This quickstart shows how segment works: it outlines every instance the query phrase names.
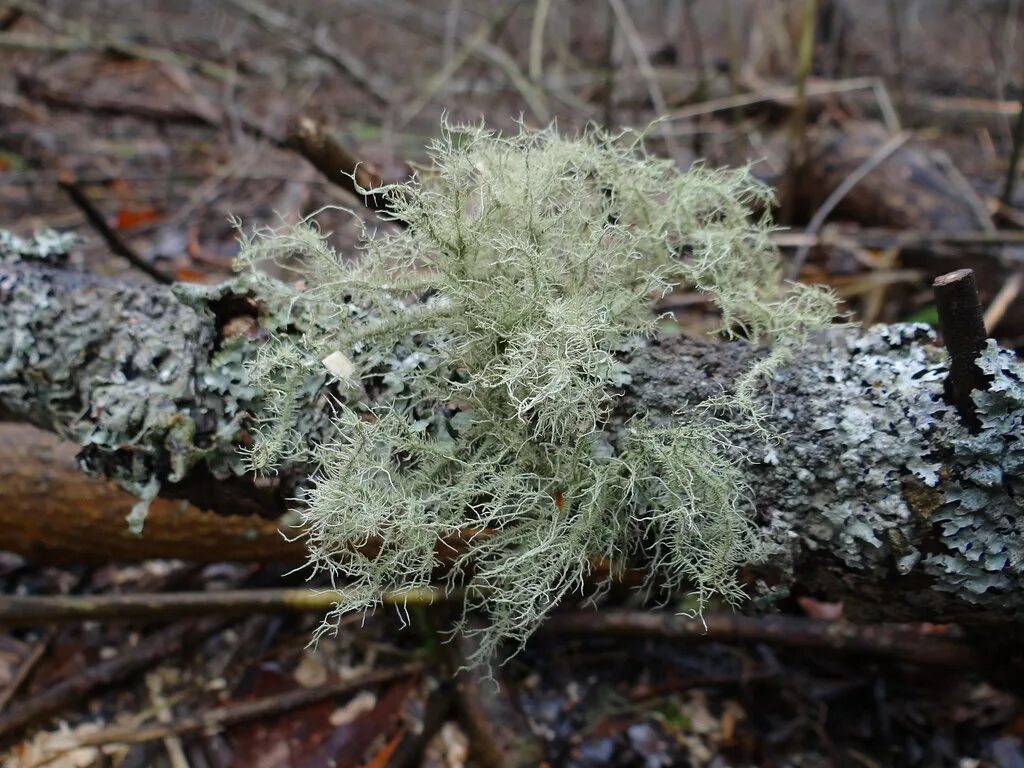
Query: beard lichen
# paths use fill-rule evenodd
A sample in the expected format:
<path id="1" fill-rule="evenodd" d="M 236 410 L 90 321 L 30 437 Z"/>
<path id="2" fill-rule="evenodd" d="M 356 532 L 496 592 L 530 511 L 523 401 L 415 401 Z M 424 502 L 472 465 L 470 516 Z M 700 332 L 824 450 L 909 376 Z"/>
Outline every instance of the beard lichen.
<path id="1" fill-rule="evenodd" d="M 250 459 L 261 470 L 283 455 L 305 455 L 316 469 L 300 507 L 312 565 L 344 583 L 351 598 L 328 616 L 320 631 L 333 629 L 341 613 L 376 606 L 384 592 L 428 586 L 442 569 L 449 589 L 464 590 L 466 610 L 481 610 L 488 618 L 474 661 L 490 660 L 501 643 L 522 644 L 558 601 L 595 580 L 607 584 L 629 563 L 645 563 L 649 588 L 663 594 L 690 589 L 700 606 L 712 596 L 738 601 L 737 567 L 758 558 L 759 547 L 738 462 L 727 437 L 736 429 L 764 430 L 754 390 L 813 330 L 828 324 L 834 313 L 834 297 L 823 289 L 783 283 L 766 213 L 772 193 L 745 170 L 677 169 L 672 161 L 649 156 L 634 135 L 562 137 L 554 129 L 502 137 L 480 128 L 447 128 L 429 150 L 433 166 L 415 180 L 379 189 L 405 227 L 387 235 L 365 231 L 360 252 L 348 258 L 336 252 L 311 221 L 283 232 L 267 230 L 242 239 L 241 263 L 249 269 L 269 261 L 298 273 L 294 284 L 262 274 L 263 292 L 303 316 L 301 344 L 279 339 L 265 346 L 249 373 L 268 394 L 263 430 Z M 650 423 L 641 413 L 624 420 L 613 413 L 618 389 L 630 379 L 624 354 L 655 330 L 654 299 L 681 284 L 706 293 L 722 312 L 722 333 L 770 348 L 734 388 L 665 424 Z M 297 389 L 326 368 L 337 381 L 336 436 L 323 441 L 295 432 L 292 410 Z"/>

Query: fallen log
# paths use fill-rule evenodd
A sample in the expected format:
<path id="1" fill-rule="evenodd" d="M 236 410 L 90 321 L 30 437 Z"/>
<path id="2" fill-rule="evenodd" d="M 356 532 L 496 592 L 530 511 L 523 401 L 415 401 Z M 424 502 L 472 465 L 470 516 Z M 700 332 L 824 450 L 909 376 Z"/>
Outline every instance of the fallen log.
<path id="1" fill-rule="evenodd" d="M 77 446 L 54 435 L 24 424 L 0 424 L 0 549 L 16 553 L 35 564 L 93 564 L 154 558 L 183 559 L 198 562 L 242 561 L 299 563 L 306 557 L 303 542 L 285 538 L 277 522 L 253 516 L 212 516 L 183 501 L 154 499 L 150 507 L 144 535 L 133 535 L 125 521 L 138 498 L 118 488 L 114 483 L 82 473 L 75 458 Z M 296 531 L 284 529 L 292 537 Z"/>
<path id="2" fill-rule="evenodd" d="M 1024 370 L 1014 356 L 990 343 L 980 363 L 991 384 L 975 396 L 981 430 L 973 435 L 943 398 L 946 358 L 925 326 L 881 326 L 865 331 L 849 328 L 822 335 L 760 393 L 773 427 L 788 437 L 779 445 L 766 445 L 747 434 L 736 434 L 737 450 L 745 453 L 752 514 L 770 554 L 765 561 L 750 564 L 743 575 L 753 592 L 813 594 L 845 600 L 847 616 L 866 619 L 953 621 L 977 625 L 1020 624 L 1024 616 L 1024 538 L 1021 507 L 1024 458 Z M 273 478 L 257 478 L 243 468 L 238 447 L 247 444 L 261 393 L 248 384 L 242 367 L 271 331 L 301 333 L 266 309 L 245 279 L 214 286 L 136 286 L 10 259 L 0 269 L 0 371 L 0 414 L 69 436 L 77 442 L 82 466 L 142 495 L 182 498 L 219 513 L 280 515 L 308 475 L 308 467 L 286 462 Z M 643 412 L 662 419 L 729 386 L 760 352 L 745 345 L 662 336 L 629 354 L 630 382 L 623 387 L 619 417 Z M 298 411 L 308 435 L 326 434 L 330 427 L 324 388 L 307 393 Z"/>

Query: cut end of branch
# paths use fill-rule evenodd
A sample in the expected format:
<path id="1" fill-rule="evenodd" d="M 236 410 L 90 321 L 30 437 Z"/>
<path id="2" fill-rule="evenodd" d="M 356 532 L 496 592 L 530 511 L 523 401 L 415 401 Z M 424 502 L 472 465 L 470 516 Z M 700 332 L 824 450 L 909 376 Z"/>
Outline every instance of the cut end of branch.
<path id="1" fill-rule="evenodd" d="M 957 409 L 966 426 L 973 431 L 977 431 L 979 424 L 972 395 L 975 390 L 986 388 L 988 379 L 976 362 L 984 348 L 987 339 L 982 309 L 976 287 L 973 271 L 969 269 L 962 269 L 936 277 L 933 284 L 943 339 L 950 356 L 950 368 L 945 384 L 946 400 Z"/>

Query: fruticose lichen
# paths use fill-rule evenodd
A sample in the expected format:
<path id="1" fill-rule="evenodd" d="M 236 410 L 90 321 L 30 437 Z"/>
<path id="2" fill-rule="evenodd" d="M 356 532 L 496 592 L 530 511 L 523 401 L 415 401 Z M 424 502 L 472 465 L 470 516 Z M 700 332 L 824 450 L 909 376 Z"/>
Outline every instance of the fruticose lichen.
<path id="1" fill-rule="evenodd" d="M 385 590 L 426 586 L 446 558 L 449 587 L 467 586 L 466 607 L 483 609 L 490 619 L 475 660 L 489 659 L 501 641 L 524 642 L 541 618 L 568 593 L 581 589 L 599 561 L 612 564 L 602 579 L 614 578 L 628 562 L 642 559 L 657 590 L 691 589 L 701 606 L 712 594 L 732 600 L 740 596 L 734 570 L 758 555 L 739 462 L 725 450 L 736 425 L 769 438 L 753 396 L 756 386 L 835 313 L 832 295 L 822 289 L 782 284 L 767 217 L 752 218 L 752 207 L 767 208 L 771 193 L 744 171 L 715 171 L 700 166 L 680 174 L 671 161 L 650 157 L 633 136 L 564 138 L 551 129 L 503 138 L 479 128 L 447 129 L 431 149 L 433 168 L 411 182 L 374 191 L 389 198 L 391 214 L 407 226 L 390 234 L 365 233 L 361 252 L 346 259 L 308 222 L 287 232 L 263 231 L 243 241 L 241 264 L 251 267 L 270 260 L 300 278 L 293 284 L 262 275 L 261 294 L 307 319 L 301 345 L 282 337 L 265 348 L 250 371 L 254 383 L 271 393 L 262 436 L 250 458 L 257 468 L 304 453 L 317 470 L 303 505 L 312 565 L 350 582 L 351 601 L 337 607 L 323 627 L 329 630 L 341 612 L 374 606 Z M 613 428 L 609 418 L 628 372 L 621 355 L 654 329 L 653 299 L 678 284 L 706 292 L 721 309 L 723 333 L 769 348 L 728 390 L 678 415 L 669 425 L 650 423 L 641 415 Z M 325 368 L 337 379 L 336 436 L 315 440 L 294 427 L 294 405 L 301 382 Z M 438 542 L 461 538 L 467 546 L 446 553 Z"/>

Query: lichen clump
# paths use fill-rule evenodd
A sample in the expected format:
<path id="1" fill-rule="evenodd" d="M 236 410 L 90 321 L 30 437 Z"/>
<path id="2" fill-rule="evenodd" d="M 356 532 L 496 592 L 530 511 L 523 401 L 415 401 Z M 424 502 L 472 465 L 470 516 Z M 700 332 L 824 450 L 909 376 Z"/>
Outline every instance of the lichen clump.
<path id="1" fill-rule="evenodd" d="M 299 273 L 298 284 L 264 277 L 264 291 L 301 313 L 307 331 L 300 346 L 280 339 L 265 347 L 250 374 L 271 394 L 253 463 L 262 469 L 281 455 L 305 455 L 317 469 L 301 505 L 312 565 L 347 583 L 354 596 L 326 619 L 328 630 L 342 612 L 375 606 L 385 590 L 423 587 L 437 577 L 443 561 L 449 588 L 465 587 L 466 610 L 481 609 L 489 619 L 475 660 L 490 659 L 501 641 L 523 642 L 550 609 L 589 580 L 608 582 L 634 561 L 647 567 L 649 591 L 691 590 L 700 605 L 714 594 L 733 601 L 742 596 L 733 573 L 759 553 L 742 479 L 728 436 L 738 429 L 763 430 L 753 396 L 757 383 L 834 314 L 834 298 L 824 289 L 782 283 L 767 217 L 753 218 L 752 209 L 768 209 L 771 193 L 745 170 L 715 171 L 699 166 L 681 174 L 671 161 L 649 156 L 635 135 L 564 137 L 551 130 L 502 137 L 480 128 L 447 128 L 429 150 L 433 166 L 413 181 L 380 189 L 405 227 L 388 235 L 366 231 L 359 254 L 339 255 L 309 221 L 287 232 L 262 231 L 243 241 L 242 262 L 249 267 L 269 260 Z M 655 329 L 654 299 L 680 284 L 707 293 L 721 310 L 723 333 L 765 345 L 767 351 L 734 388 L 665 424 L 615 414 L 616 393 L 629 381 L 628 352 Z M 316 442 L 292 428 L 296 389 L 326 367 L 336 379 L 336 436 Z"/>

